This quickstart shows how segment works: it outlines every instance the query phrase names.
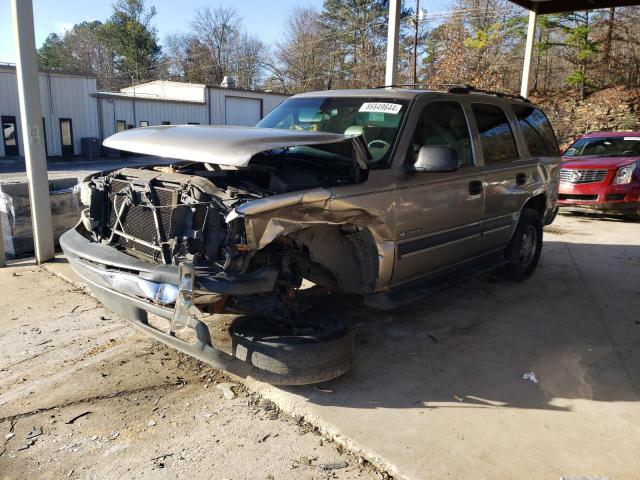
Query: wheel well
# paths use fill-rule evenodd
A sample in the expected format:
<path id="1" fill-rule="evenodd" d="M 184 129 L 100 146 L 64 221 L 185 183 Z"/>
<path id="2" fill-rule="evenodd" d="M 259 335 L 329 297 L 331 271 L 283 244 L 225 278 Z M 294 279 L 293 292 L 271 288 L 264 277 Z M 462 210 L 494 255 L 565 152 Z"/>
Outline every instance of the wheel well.
<path id="1" fill-rule="evenodd" d="M 378 252 L 372 235 L 367 229 L 363 229 L 350 225 L 317 225 L 290 234 L 280 238 L 280 242 L 290 242 L 301 247 L 301 251 L 305 252 L 312 264 L 319 266 L 332 276 L 338 289 L 346 293 L 367 293 L 373 291 L 377 282 L 378 272 Z"/>
<path id="2" fill-rule="evenodd" d="M 546 194 L 540 194 L 531 198 L 524 204 L 523 209 L 529 208 L 534 210 L 539 213 L 541 218 L 544 218 L 546 207 Z"/>

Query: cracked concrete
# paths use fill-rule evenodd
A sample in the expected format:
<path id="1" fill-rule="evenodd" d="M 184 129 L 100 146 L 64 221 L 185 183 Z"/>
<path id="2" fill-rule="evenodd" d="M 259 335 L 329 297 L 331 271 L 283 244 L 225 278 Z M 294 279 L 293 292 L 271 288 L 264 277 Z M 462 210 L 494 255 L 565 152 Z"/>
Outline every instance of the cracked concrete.
<path id="1" fill-rule="evenodd" d="M 24 261 L 0 270 L 0 283 L 3 287 L 0 301 L 0 479 L 97 478 L 181 478 L 262 479 L 379 478 L 376 471 L 322 437 L 311 426 L 290 419 L 269 402 L 263 402 L 240 386 L 234 388 L 236 398 L 226 399 L 216 385 L 229 379 L 205 365 L 151 341 L 99 305 L 95 299 L 43 269 Z M 28 438 L 34 427 L 36 436 Z"/>
<path id="2" fill-rule="evenodd" d="M 213 384 L 232 381 L 209 368 L 149 340 L 102 308 L 74 315 L 94 302 L 79 290 L 30 266 L 18 267 L 21 278 L 0 270 L 0 281 L 10 278 L 11 294 L 35 299 L 29 306 L 0 297 L 0 423 L 1 435 L 15 422 L 16 436 L 10 439 L 0 460 L 0 472 L 12 478 L 34 477 L 102 478 L 106 474 L 129 478 L 287 478 L 375 478 L 379 474 L 358 462 L 360 456 L 399 478 L 587 478 L 636 479 L 640 470 L 640 319 L 640 224 L 562 215 L 546 234 L 541 267 L 530 281 L 515 285 L 489 276 L 476 279 L 394 312 L 379 312 L 363 307 L 357 300 L 336 298 L 331 307 L 350 317 L 357 331 L 356 367 L 343 377 L 316 387 L 279 388 L 249 380 L 243 383 L 261 396 L 257 398 L 240 387 L 239 398 L 226 400 Z M 40 424 L 45 432 L 26 450 L 16 451 L 27 430 Z M 533 370 L 539 383 L 522 380 L 522 374 Z M 314 434 L 315 430 L 336 441 L 332 444 Z M 298 421 L 281 420 L 280 410 Z M 69 426 L 64 422 L 91 410 Z"/>

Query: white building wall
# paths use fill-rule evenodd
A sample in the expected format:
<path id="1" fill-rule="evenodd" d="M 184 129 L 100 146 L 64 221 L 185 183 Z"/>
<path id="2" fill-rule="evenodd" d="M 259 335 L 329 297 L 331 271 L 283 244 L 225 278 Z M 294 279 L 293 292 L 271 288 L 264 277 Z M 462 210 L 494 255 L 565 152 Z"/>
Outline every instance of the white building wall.
<path id="1" fill-rule="evenodd" d="M 155 98 L 159 98 L 188 101 L 193 102 L 205 102 L 205 85 L 159 80 L 157 80 L 129 87 L 123 88 L 119 91 L 128 95 L 145 96 Z"/>
<path id="2" fill-rule="evenodd" d="M 207 124 L 207 108 L 205 104 L 200 103 L 173 102 L 157 100 L 153 101 L 136 99 L 124 98 L 114 98 L 102 97 L 97 100 L 101 102 L 103 131 L 104 138 L 116 133 L 116 122 L 121 120 L 125 121 L 127 126 L 139 127 L 141 121 L 147 121 L 149 126 L 161 125 L 164 120 L 174 124 L 183 124 L 192 123 Z"/>
<path id="3" fill-rule="evenodd" d="M 72 122 L 74 150 L 76 155 L 81 153 L 81 137 L 99 137 L 97 109 L 96 99 L 90 95 L 97 91 L 95 78 L 55 73 L 40 72 L 39 81 L 42 114 L 44 119 L 47 153 L 50 156 L 62 155 L 59 118 L 70 118 Z M 19 152 L 22 157 L 24 154 L 23 133 L 21 128 L 20 121 L 16 73 L 14 67 L 0 67 L 0 115 L 16 116 Z M 0 136 L 0 157 L 5 157 L 4 144 Z"/>

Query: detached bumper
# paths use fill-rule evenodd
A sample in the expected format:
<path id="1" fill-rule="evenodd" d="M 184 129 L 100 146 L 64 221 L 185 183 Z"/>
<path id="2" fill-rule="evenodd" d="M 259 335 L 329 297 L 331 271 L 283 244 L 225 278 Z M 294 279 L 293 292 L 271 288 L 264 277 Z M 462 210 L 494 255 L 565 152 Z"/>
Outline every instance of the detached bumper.
<path id="1" fill-rule="evenodd" d="M 193 331 L 196 341 L 191 343 L 176 337 L 172 331 L 161 331 L 148 323 L 148 313 L 157 315 L 174 323 L 176 319 L 174 303 L 181 298 L 179 271 L 178 266 L 151 265 L 105 245 L 93 242 L 81 235 L 75 228 L 61 235 L 60 244 L 76 274 L 87 284 L 98 300 L 115 313 L 123 317 L 155 339 L 194 357 L 241 377 L 251 377 L 274 384 L 292 384 L 290 379 L 262 371 L 215 348 L 207 325 L 193 316 L 181 314 L 184 309 L 178 311 L 180 328 L 187 328 Z M 243 276 L 231 277 L 222 273 L 196 272 L 191 300 L 194 305 L 225 295 L 243 295 L 268 292 L 273 289 L 277 276 L 277 271 L 273 269 L 264 269 Z"/>

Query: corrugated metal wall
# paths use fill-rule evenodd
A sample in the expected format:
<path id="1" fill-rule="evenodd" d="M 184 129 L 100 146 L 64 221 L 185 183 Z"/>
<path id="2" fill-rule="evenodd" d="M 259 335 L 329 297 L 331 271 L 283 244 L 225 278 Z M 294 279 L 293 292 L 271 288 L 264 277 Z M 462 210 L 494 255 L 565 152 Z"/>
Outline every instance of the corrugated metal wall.
<path id="1" fill-rule="evenodd" d="M 104 139 L 116 132 L 116 121 L 124 121 L 127 126 L 139 127 L 142 120 L 150 125 L 159 125 L 166 121 L 175 124 L 197 123 L 201 124 L 226 125 L 227 119 L 226 105 L 234 103 L 225 101 L 225 96 L 261 99 L 263 117 L 288 97 L 280 94 L 211 87 L 205 88 L 205 103 L 137 99 L 97 94 L 95 78 L 56 73 L 41 73 L 39 79 L 42 112 L 44 120 L 48 156 L 58 156 L 62 154 L 60 119 L 71 118 L 73 131 L 74 154 L 81 155 L 81 137 L 96 137 Z M 20 122 L 16 76 L 13 68 L 0 66 L 0 115 L 16 116 L 20 155 L 24 155 L 23 136 Z M 0 135 L 0 157 L 5 157 L 4 144 Z"/>
<path id="2" fill-rule="evenodd" d="M 174 124 L 201 123 L 207 124 L 207 112 L 206 105 L 200 103 L 170 102 L 158 100 L 135 100 L 128 98 L 116 98 L 100 97 L 98 99 L 102 113 L 103 139 L 116 132 L 116 121 L 124 121 L 127 126 L 139 127 L 141 121 L 146 121 L 150 125 L 161 125 L 164 120 Z"/>
<path id="3" fill-rule="evenodd" d="M 40 73 L 39 80 L 42 113 L 44 120 L 46 141 L 48 155 L 54 156 L 62 153 L 61 147 L 60 118 L 70 118 L 72 122 L 74 150 L 76 154 L 81 154 L 81 137 L 99 137 L 97 106 L 97 101 L 90 95 L 96 92 L 96 80 L 92 78 L 54 73 Z M 24 154 L 23 140 L 24 136 L 20 124 L 19 105 L 15 70 L 11 68 L 0 68 L 0 115 L 16 116 L 20 156 Z M 0 157 L 5 156 L 4 143 L 0 137 Z"/>

